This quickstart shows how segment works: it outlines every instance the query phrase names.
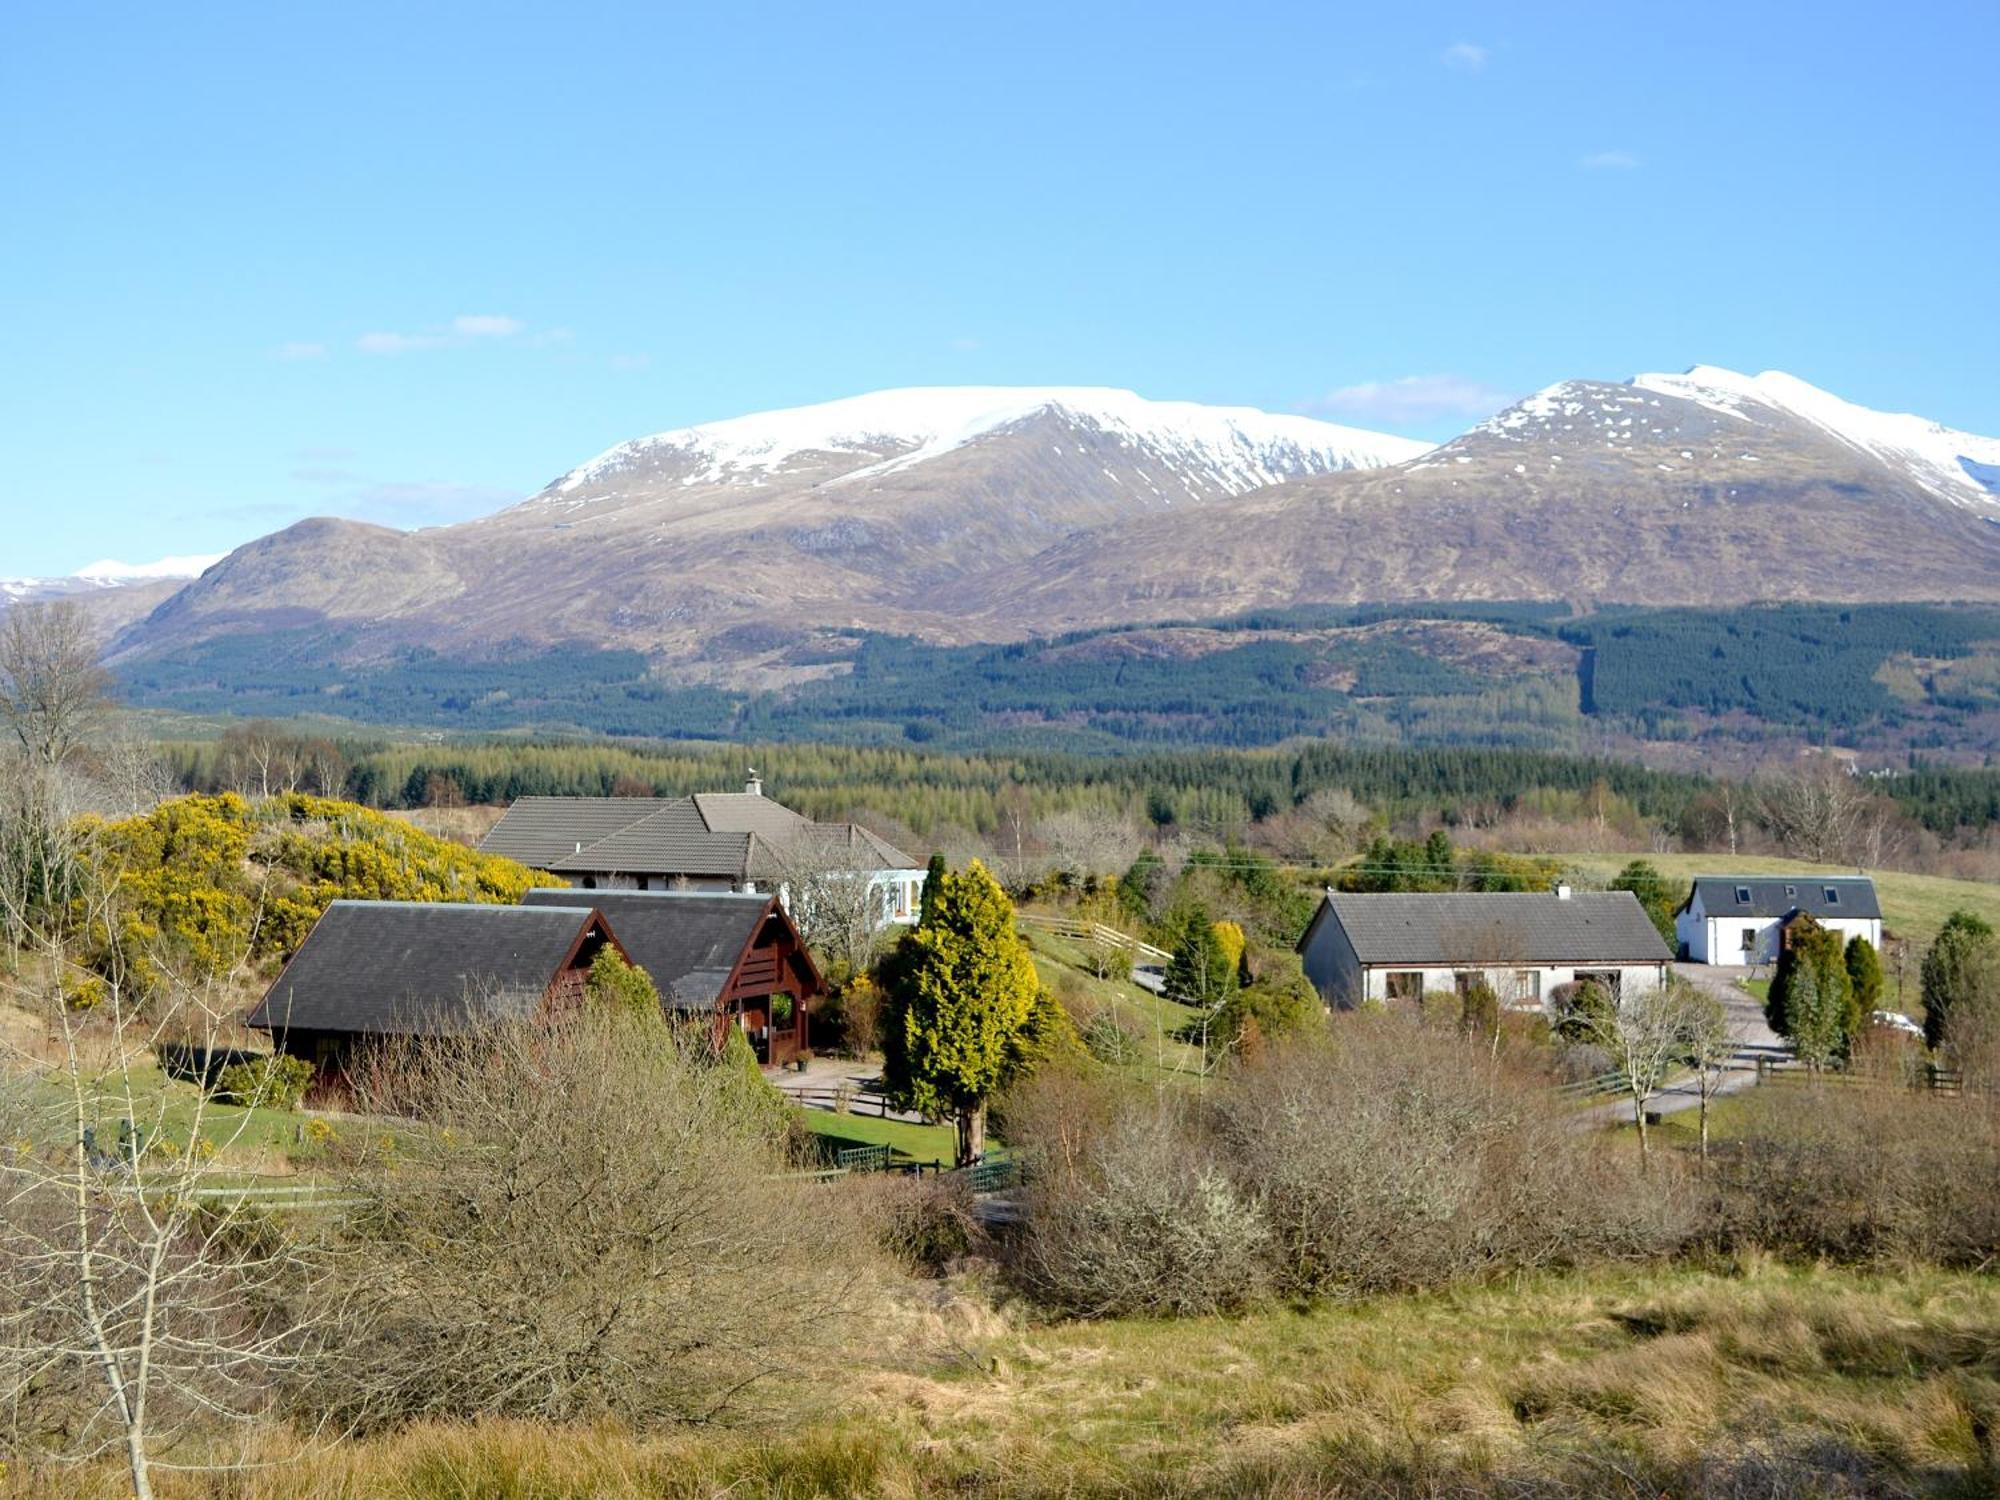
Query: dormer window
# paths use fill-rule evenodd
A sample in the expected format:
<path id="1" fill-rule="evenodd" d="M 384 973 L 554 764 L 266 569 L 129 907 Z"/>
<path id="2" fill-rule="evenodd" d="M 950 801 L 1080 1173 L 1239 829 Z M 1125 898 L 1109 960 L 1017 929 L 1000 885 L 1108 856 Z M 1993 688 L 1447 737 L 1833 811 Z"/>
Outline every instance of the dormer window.
<path id="1" fill-rule="evenodd" d="M 1750 904 L 1751 898 L 1750 888 L 1746 886 L 1738 886 L 1735 891 L 1736 899 L 1739 904 L 1746 905 Z"/>
<path id="2" fill-rule="evenodd" d="M 1832 905 L 1837 905 L 1839 901 L 1839 893 L 1837 888 L 1829 886 L 1824 888 L 1824 893 L 1827 904 Z"/>

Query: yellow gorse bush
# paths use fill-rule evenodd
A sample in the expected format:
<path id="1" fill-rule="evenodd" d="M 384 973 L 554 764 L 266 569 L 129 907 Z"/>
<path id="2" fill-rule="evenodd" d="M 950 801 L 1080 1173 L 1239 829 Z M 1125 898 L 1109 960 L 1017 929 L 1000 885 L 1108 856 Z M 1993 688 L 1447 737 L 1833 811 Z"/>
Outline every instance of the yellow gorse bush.
<path id="1" fill-rule="evenodd" d="M 195 978 L 217 975 L 243 964 L 267 968 L 291 956 L 329 904 L 338 898 L 514 904 L 536 881 L 536 873 L 512 861 L 479 853 L 354 804 L 296 793 L 252 802 L 232 793 L 174 798 L 143 815 L 113 822 L 85 819 L 96 888 L 113 896 L 102 909 L 80 900 L 80 913 L 90 917 L 94 969 L 119 974 L 141 995 L 158 986 L 164 965 Z"/>

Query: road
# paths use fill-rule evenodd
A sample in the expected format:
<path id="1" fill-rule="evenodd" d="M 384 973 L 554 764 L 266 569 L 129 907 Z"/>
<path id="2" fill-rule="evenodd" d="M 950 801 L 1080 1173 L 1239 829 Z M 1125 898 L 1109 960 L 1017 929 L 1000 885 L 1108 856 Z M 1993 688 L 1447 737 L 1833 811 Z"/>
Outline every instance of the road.
<path id="1" fill-rule="evenodd" d="M 1758 1062 L 1790 1059 L 1790 1046 L 1769 1028 L 1758 1001 L 1739 987 L 1736 981 L 1753 972 L 1748 967 L 1676 964 L 1674 972 L 1720 999 L 1726 1009 L 1736 1049 L 1710 1097 L 1737 1093 L 1758 1083 Z M 1648 1100 L 1647 1107 L 1653 1113 L 1670 1114 L 1698 1107 L 1701 1095 L 1694 1079 L 1688 1078 L 1659 1091 Z M 1595 1107 L 1589 1115 L 1606 1123 L 1634 1123 L 1633 1103 L 1627 1099 Z"/>

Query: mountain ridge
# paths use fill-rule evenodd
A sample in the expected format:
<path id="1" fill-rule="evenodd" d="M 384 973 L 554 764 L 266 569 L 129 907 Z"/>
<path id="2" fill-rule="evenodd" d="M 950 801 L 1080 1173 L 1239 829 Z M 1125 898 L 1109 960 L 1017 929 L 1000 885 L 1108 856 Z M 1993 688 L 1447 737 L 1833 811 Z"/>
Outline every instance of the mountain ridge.
<path id="1" fill-rule="evenodd" d="M 891 391 L 680 428 L 614 446 L 499 513 L 416 533 L 318 517 L 245 545 L 117 635 L 117 657 L 154 657 L 226 635 L 323 630 L 354 661 L 415 647 L 467 654 L 547 641 L 642 651 L 672 679 L 780 681 L 822 671 L 857 632 L 904 634 L 945 643 L 1015 640 L 1072 629 L 1299 604 L 1502 599 L 1701 605 L 1790 598 L 1845 602 L 2000 598 L 2000 499 L 1978 477 L 2000 444 L 1916 418 L 1872 412 L 1770 371 L 1754 377 L 1698 366 L 1684 375 L 1556 383 L 1435 447 L 1300 417 L 1146 400 L 1129 392 L 1087 387 L 938 387 Z"/>

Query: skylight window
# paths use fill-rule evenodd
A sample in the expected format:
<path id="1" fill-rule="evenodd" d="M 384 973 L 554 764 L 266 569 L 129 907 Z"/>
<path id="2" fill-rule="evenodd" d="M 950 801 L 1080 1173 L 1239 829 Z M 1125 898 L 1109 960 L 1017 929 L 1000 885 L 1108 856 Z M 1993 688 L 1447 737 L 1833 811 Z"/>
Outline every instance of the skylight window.
<path id="1" fill-rule="evenodd" d="M 1786 897 L 1789 899 L 1795 898 L 1797 893 L 1795 885 L 1788 884 L 1785 888 Z"/>
<path id="2" fill-rule="evenodd" d="M 1828 885 L 1824 890 L 1826 902 L 1830 905 L 1837 905 L 1839 901 L 1839 893 L 1837 888 Z"/>
<path id="3" fill-rule="evenodd" d="M 1739 904 L 1749 905 L 1751 899 L 1750 888 L 1746 886 L 1737 886 L 1735 894 Z"/>

